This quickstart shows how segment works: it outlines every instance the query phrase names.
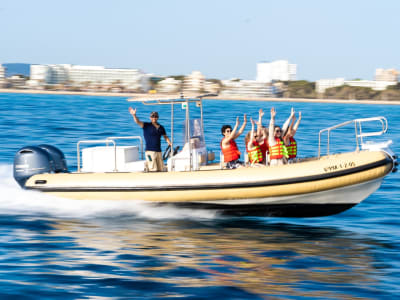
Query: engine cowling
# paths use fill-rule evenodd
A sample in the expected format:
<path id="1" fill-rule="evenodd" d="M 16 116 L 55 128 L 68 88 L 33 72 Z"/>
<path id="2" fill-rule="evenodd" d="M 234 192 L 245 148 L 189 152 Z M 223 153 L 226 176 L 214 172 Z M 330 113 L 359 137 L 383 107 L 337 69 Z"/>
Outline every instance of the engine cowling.
<path id="1" fill-rule="evenodd" d="M 26 181 L 33 175 L 45 173 L 51 173 L 68 172 L 64 154 L 57 148 L 53 146 L 44 144 L 37 146 L 27 146 L 18 150 L 14 158 L 14 178 L 21 187 L 25 187 Z"/>

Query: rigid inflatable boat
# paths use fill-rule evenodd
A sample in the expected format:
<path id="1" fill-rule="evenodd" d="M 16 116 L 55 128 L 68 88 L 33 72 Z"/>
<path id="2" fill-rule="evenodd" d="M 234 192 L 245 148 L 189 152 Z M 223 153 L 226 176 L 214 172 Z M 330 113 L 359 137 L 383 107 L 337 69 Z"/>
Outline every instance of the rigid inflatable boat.
<path id="1" fill-rule="evenodd" d="M 214 163 L 215 154 L 206 149 L 203 127 L 202 98 L 186 98 L 141 100 L 145 105 L 164 104 L 174 105 L 179 104 L 186 110 L 185 133 L 185 144 L 181 151 L 176 150 L 165 153 L 167 160 L 165 172 L 148 172 L 143 157 L 143 145 L 141 137 L 136 136 L 124 137 L 109 137 L 103 140 L 79 141 L 77 145 L 77 172 L 68 172 L 63 153 L 58 149 L 49 145 L 30 146 L 19 149 L 14 160 L 14 177 L 23 188 L 42 192 L 58 197 L 77 199 L 140 200 L 160 205 L 168 204 L 185 207 L 217 210 L 223 213 L 237 215 L 253 215 L 295 217 L 308 217 L 332 215 L 348 209 L 359 203 L 379 188 L 384 177 L 397 169 L 397 157 L 389 148 L 391 141 L 376 143 L 364 141 L 366 137 L 381 135 L 387 131 L 387 120 L 383 117 L 352 120 L 321 130 L 319 134 L 318 156 L 299 160 L 295 163 L 279 166 L 247 166 L 232 170 L 224 168 L 224 163 Z M 352 152 L 331 154 L 329 150 L 330 134 L 332 130 L 353 124 L 355 131 L 356 149 Z M 201 109 L 201 119 L 191 119 L 189 115 L 189 106 L 194 103 Z M 362 125 L 370 122 L 377 123 L 380 130 L 366 133 L 362 131 Z M 321 155 L 321 136 L 327 134 L 327 155 Z M 138 140 L 131 146 L 119 146 L 116 142 L 122 139 Z M 173 108 L 170 115 L 173 129 Z M 86 146 L 104 143 L 104 146 Z"/>

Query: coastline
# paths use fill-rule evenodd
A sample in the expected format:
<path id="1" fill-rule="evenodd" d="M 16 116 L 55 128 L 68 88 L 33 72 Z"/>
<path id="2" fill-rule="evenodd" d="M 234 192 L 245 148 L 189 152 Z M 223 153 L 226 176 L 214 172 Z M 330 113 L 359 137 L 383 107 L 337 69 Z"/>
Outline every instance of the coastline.
<path id="1" fill-rule="evenodd" d="M 389 101 L 387 100 L 363 100 L 323 99 L 292 98 L 265 98 L 243 97 L 229 97 L 216 96 L 212 97 L 207 97 L 203 99 L 212 100 L 247 101 L 285 102 L 294 102 L 317 103 L 332 103 L 355 104 L 370 104 L 393 105 L 400 105 L 400 100 Z M 43 94 L 66 95 L 75 95 L 98 96 L 116 97 L 139 98 L 154 98 L 158 96 L 162 98 L 169 97 L 179 97 L 177 93 L 172 94 L 160 93 L 156 94 L 140 93 L 129 93 L 107 92 L 98 92 L 64 91 L 49 91 L 43 90 L 21 89 L 12 89 L 0 88 L 0 93 L 9 93 L 32 94 Z M 198 94 L 193 94 L 186 96 L 190 97 L 194 97 Z"/>

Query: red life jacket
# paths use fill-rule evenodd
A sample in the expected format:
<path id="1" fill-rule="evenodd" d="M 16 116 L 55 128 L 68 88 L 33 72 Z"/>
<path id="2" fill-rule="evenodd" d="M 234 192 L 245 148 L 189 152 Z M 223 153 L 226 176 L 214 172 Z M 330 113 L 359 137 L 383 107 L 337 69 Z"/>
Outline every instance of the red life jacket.
<path id="1" fill-rule="evenodd" d="M 297 144 L 296 140 L 292 137 L 290 137 L 290 144 L 287 146 L 286 147 L 288 152 L 289 158 L 289 159 L 294 158 L 296 158 L 297 154 Z"/>
<path id="2" fill-rule="evenodd" d="M 229 147 L 225 148 L 222 147 L 222 139 L 220 144 L 221 150 L 224 156 L 224 162 L 228 162 L 236 160 L 240 158 L 240 151 L 239 151 L 235 141 L 232 138 L 229 142 Z"/>
<path id="3" fill-rule="evenodd" d="M 260 148 L 264 159 L 265 161 L 266 155 L 268 152 L 269 154 L 269 150 L 268 147 L 269 149 L 268 140 L 266 139 L 264 139 L 264 143 L 260 145 Z"/>
<path id="4" fill-rule="evenodd" d="M 271 146 L 269 147 L 270 159 L 281 159 L 285 156 L 286 157 L 288 157 L 287 151 L 286 147 L 281 139 L 277 138 L 275 138 L 276 144 L 273 146 Z"/>

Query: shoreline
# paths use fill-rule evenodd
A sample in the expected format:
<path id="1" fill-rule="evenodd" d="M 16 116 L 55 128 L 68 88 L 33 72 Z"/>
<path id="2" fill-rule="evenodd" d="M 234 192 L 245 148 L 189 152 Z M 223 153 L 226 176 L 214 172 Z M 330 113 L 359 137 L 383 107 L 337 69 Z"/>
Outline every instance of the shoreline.
<path id="1" fill-rule="evenodd" d="M 394 105 L 400 105 L 400 100 L 389 101 L 387 100 L 363 100 L 325 99 L 292 98 L 272 98 L 236 97 L 229 97 L 215 96 L 213 97 L 209 97 L 203 98 L 209 100 L 244 101 L 254 101 L 277 102 L 294 102 L 317 103 L 331 103 L 354 104 L 371 104 Z M 116 97 L 139 98 L 154 98 L 159 96 L 160 98 L 171 97 L 179 97 L 177 93 L 172 94 L 162 93 L 155 94 L 141 93 L 124 93 L 102 92 L 89 92 L 67 91 L 53 91 L 25 89 L 10 89 L 0 88 L 0 93 L 8 93 L 31 94 L 43 94 L 66 95 L 74 95 L 97 96 Z M 186 95 L 189 97 L 195 97 L 195 95 Z"/>

